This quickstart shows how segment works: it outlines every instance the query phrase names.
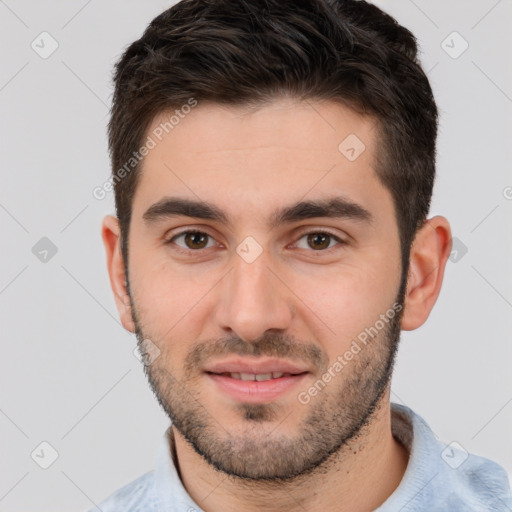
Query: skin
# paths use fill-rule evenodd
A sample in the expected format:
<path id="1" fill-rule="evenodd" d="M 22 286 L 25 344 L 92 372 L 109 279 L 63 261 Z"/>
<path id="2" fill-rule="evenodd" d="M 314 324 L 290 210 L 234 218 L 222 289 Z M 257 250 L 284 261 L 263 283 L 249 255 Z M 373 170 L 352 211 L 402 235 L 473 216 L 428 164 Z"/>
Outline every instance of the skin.
<path id="1" fill-rule="evenodd" d="M 185 488 L 198 505 L 207 512 L 245 510 L 363 511 L 376 509 L 393 493 L 403 477 L 408 462 L 408 451 L 391 435 L 390 380 L 380 392 L 376 383 L 399 340 L 385 328 L 308 404 L 299 403 L 298 392 L 308 390 L 350 346 L 352 340 L 396 303 L 401 281 L 399 236 L 392 197 L 372 169 L 377 142 L 375 122 L 333 102 L 300 102 L 283 98 L 256 110 L 200 103 L 145 157 L 133 204 L 129 235 L 128 288 L 120 248 L 119 225 L 115 216 L 104 217 L 102 232 L 111 284 L 123 326 L 141 340 L 149 338 L 161 353 L 145 370 L 156 396 L 174 422 L 185 417 L 202 422 L 203 447 L 219 447 L 212 457 L 226 466 L 219 470 L 184 437 L 182 424 L 172 428 L 179 472 Z M 263 406 L 244 405 L 222 392 L 201 369 L 201 364 L 225 358 L 232 353 L 253 357 L 276 355 L 301 362 L 310 371 L 295 388 Z M 439 294 L 451 244 L 450 225 L 444 217 L 435 216 L 420 229 L 413 243 L 403 307 L 396 329 L 414 330 L 425 322 Z M 373 217 L 371 224 L 357 219 L 317 217 L 269 228 L 267 220 L 273 211 L 299 201 L 326 199 L 336 193 L 365 208 Z M 225 211 L 232 223 L 178 216 L 148 223 L 143 220 L 144 211 L 166 196 L 206 201 Z M 187 249 L 185 238 L 172 238 L 185 229 L 197 229 L 211 236 L 206 249 Z M 349 134 L 356 134 L 367 149 L 351 162 L 337 148 Z M 333 238 L 325 250 L 313 249 L 306 234 L 326 230 L 348 243 L 339 245 Z M 238 245 L 250 235 L 264 251 L 250 264 L 236 252 Z M 327 439 L 339 445 L 333 453 L 306 470 L 305 466 L 319 450 L 317 439 Z M 297 468 L 298 474 L 279 479 L 285 469 L 277 460 L 291 453 L 297 456 L 283 466 Z M 235 464 L 244 478 L 225 472 Z M 307 419 L 325 417 L 316 428 Z M 148 134 L 163 120 L 156 117 Z M 234 447 L 229 459 L 226 446 Z"/>

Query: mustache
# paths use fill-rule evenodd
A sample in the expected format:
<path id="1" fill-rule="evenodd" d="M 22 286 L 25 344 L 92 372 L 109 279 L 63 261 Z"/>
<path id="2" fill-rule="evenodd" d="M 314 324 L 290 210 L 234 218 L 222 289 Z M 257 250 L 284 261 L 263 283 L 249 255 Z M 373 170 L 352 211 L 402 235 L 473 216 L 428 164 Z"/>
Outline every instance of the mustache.
<path id="1" fill-rule="evenodd" d="M 255 341 L 248 342 L 236 336 L 232 336 L 208 342 L 196 343 L 185 359 L 185 368 L 187 372 L 191 372 L 204 366 L 206 362 L 215 357 L 236 355 L 243 356 L 283 358 L 293 361 L 309 362 L 320 370 L 328 368 L 329 358 L 317 345 L 297 342 L 292 336 L 281 333 L 266 333 Z"/>

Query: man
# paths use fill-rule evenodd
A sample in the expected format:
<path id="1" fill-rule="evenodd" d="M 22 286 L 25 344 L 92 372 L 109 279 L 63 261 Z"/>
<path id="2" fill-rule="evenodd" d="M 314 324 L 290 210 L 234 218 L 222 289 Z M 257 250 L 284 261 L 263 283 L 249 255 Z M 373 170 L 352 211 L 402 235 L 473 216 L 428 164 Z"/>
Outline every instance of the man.
<path id="1" fill-rule="evenodd" d="M 512 499 L 505 471 L 492 461 L 471 454 L 458 466 L 445 463 L 442 453 L 446 446 L 437 440 L 424 420 L 407 407 L 390 403 L 391 376 L 401 329 L 413 330 L 425 323 L 439 294 L 451 245 L 450 225 L 444 217 L 427 218 L 434 180 L 437 110 L 430 86 L 418 62 L 414 35 L 376 7 L 362 1 L 322 0 L 183 0 L 153 20 L 140 40 L 130 45 L 116 66 L 114 99 L 109 132 L 117 217 L 106 216 L 102 230 L 112 288 L 124 328 L 136 334 L 149 383 L 172 423 L 162 439 L 155 470 L 130 483 L 99 505 L 100 510 L 189 511 L 416 511 L 511 510 Z M 460 460 L 467 455 L 451 447 L 449 457 Z"/>

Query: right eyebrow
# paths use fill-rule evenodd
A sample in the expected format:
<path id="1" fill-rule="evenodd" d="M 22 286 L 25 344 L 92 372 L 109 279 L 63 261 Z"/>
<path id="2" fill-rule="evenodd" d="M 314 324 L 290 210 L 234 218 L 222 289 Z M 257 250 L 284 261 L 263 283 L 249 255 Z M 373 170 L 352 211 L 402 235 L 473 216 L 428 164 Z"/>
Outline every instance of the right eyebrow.
<path id="1" fill-rule="evenodd" d="M 193 217 L 208 220 L 218 221 L 229 225 L 228 219 L 225 213 L 212 204 L 202 201 L 198 201 L 179 198 L 172 198 L 166 197 L 149 207 L 143 215 L 144 221 L 149 224 L 157 221 L 161 219 L 176 216 L 182 216 Z"/>

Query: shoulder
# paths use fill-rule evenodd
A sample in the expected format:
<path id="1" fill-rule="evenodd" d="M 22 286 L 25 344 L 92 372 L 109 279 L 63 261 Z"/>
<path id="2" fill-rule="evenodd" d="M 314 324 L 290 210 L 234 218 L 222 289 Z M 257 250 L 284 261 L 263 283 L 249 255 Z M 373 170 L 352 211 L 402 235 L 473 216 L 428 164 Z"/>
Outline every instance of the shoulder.
<path id="1" fill-rule="evenodd" d="M 460 456 L 468 458 L 458 467 L 451 470 L 453 490 L 453 500 L 457 494 L 459 500 L 466 502 L 468 506 L 471 506 L 471 510 L 488 512 L 493 511 L 509 511 L 512 507 L 512 495 L 508 476 L 505 470 L 499 464 L 486 458 L 476 455 L 463 452 Z"/>
<path id="2" fill-rule="evenodd" d="M 95 507 L 91 508 L 86 512 L 96 512 L 100 510 L 103 512 L 118 512 L 122 510 L 124 512 L 148 512 L 157 511 L 157 505 L 154 480 L 154 471 L 149 471 L 116 491 L 105 499 Z"/>
<path id="3" fill-rule="evenodd" d="M 398 488 L 379 511 L 390 511 L 401 510 L 405 512 L 423 510 L 470 512 L 499 512 L 512 510 L 512 497 L 508 475 L 500 465 L 489 459 L 469 452 L 456 442 L 446 444 L 437 437 L 423 418 L 408 407 L 392 403 L 393 433 L 409 450 L 410 458 L 405 474 Z"/>
<path id="4" fill-rule="evenodd" d="M 485 457 L 470 453 L 457 443 L 451 443 L 447 445 L 439 440 L 435 440 L 437 448 L 434 453 L 437 463 L 437 467 L 433 484 L 430 490 L 432 501 L 441 507 L 440 510 L 456 510 L 462 512 L 499 512 L 512 510 L 512 497 L 508 475 L 504 468 L 497 463 Z"/>

